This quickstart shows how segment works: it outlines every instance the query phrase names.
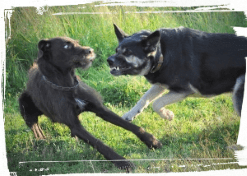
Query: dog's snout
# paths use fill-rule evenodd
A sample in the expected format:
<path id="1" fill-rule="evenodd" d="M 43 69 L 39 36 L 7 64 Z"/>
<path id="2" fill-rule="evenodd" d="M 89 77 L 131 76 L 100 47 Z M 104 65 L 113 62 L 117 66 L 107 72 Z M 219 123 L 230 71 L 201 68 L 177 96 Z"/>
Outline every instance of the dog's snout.
<path id="1" fill-rule="evenodd" d="M 94 49 L 86 46 L 83 46 L 82 48 L 84 53 L 87 54 L 93 54 L 94 53 Z"/>
<path id="2" fill-rule="evenodd" d="M 112 56 L 108 58 L 107 61 L 109 65 L 110 66 L 114 65 L 114 56 L 113 58 Z"/>

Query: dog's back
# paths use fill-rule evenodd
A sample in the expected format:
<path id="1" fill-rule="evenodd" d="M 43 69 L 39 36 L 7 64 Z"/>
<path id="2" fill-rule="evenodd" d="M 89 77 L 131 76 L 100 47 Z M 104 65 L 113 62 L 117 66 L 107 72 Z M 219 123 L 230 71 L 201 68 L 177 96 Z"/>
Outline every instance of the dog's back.
<path id="1" fill-rule="evenodd" d="M 246 69 L 246 63 L 245 56 L 247 56 L 247 38 L 237 36 L 233 34 L 218 34 L 208 33 L 192 29 L 184 28 L 179 28 L 177 29 L 160 29 L 161 36 L 160 43 L 163 56 L 165 61 L 158 73 L 148 73 L 145 77 L 153 83 L 162 83 L 168 85 L 170 90 L 174 89 L 178 91 L 186 87 L 190 84 L 198 90 L 201 94 L 208 95 L 215 95 L 232 91 L 238 77 L 245 73 Z"/>

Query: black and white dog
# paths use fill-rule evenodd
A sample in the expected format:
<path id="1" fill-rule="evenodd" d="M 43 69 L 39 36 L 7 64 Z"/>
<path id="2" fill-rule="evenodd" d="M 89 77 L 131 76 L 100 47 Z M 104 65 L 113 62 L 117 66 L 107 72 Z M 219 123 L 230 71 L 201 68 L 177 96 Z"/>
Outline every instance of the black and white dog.
<path id="1" fill-rule="evenodd" d="M 109 57 L 107 61 L 111 69 L 111 74 L 116 76 L 121 75 L 143 75 L 153 85 L 129 112 L 123 115 L 123 119 L 131 121 L 150 103 L 154 100 L 153 109 L 163 118 L 171 120 L 174 116 L 173 112 L 165 109 L 166 105 L 180 101 L 189 96 L 205 96 L 203 97 L 213 96 L 228 92 L 233 92 L 233 100 L 235 109 L 240 116 L 241 113 L 243 99 L 246 65 L 245 57 L 247 57 L 247 38 L 237 36 L 233 34 L 209 33 L 183 27 L 172 29 L 162 28 L 153 32 L 144 30 L 128 36 L 114 24 L 115 32 L 119 42 L 119 45 L 116 50 L 116 54 Z M 169 89 L 169 93 L 162 95 L 166 89 Z"/>

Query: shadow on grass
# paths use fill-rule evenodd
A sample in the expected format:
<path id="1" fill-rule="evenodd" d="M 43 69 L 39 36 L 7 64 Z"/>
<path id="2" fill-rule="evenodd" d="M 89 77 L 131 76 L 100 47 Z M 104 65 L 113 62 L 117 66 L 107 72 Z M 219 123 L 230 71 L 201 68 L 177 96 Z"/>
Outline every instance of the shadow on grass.
<path id="1" fill-rule="evenodd" d="M 123 153 L 130 153 L 129 157 L 136 167 L 133 171 L 135 173 L 153 173 L 176 172 L 200 171 L 229 169 L 236 169 L 247 168 L 239 166 L 234 158 L 234 153 L 226 148 L 228 145 L 235 144 L 236 138 L 238 131 L 238 124 L 236 123 L 219 126 L 210 126 L 199 133 L 194 134 L 190 133 L 180 133 L 177 135 L 166 135 L 160 140 L 164 146 L 161 149 L 151 150 L 144 145 L 136 145 L 136 139 L 127 139 L 122 141 L 123 143 L 134 144 L 125 149 L 121 149 Z M 55 174 L 76 173 L 114 173 L 125 172 L 118 169 L 109 161 L 99 161 L 101 160 L 106 160 L 93 148 L 81 141 L 66 141 L 62 140 L 40 141 L 33 140 L 33 148 L 22 152 L 15 152 L 7 153 L 9 171 L 14 171 L 21 175 Z M 131 156 L 130 150 L 135 154 L 139 153 L 140 157 L 145 159 L 137 160 Z M 28 161 L 45 161 L 43 162 L 26 162 Z"/>
<path id="2" fill-rule="evenodd" d="M 160 140 L 163 144 L 163 148 L 169 148 L 170 154 L 165 154 L 161 156 L 164 158 L 168 157 L 183 158 L 234 158 L 234 152 L 226 147 L 236 144 L 238 135 L 239 123 L 229 123 L 231 124 L 226 124 L 209 126 L 197 133 L 189 132 L 191 133 L 182 133 L 178 132 L 174 134 L 167 134 L 163 136 Z"/>
<path id="3" fill-rule="evenodd" d="M 17 172 L 17 175 L 28 175 L 51 174 L 79 173 L 96 173 L 113 171 L 116 172 L 123 172 L 117 169 L 111 162 L 98 162 L 90 161 L 90 158 L 94 160 L 106 160 L 99 153 L 96 149 L 94 149 L 90 146 L 80 141 L 76 141 L 72 146 L 66 141 L 60 140 L 52 141 L 38 140 L 33 140 L 33 147 L 25 150 L 22 152 L 7 152 L 8 167 L 11 172 Z"/>

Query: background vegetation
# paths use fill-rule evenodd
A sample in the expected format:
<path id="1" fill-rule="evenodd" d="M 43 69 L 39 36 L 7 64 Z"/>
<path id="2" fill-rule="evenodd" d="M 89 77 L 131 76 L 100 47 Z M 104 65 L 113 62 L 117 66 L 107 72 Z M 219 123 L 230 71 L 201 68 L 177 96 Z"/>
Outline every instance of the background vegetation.
<path id="1" fill-rule="evenodd" d="M 143 29 L 155 30 L 162 27 L 171 28 L 182 26 L 215 33 L 234 33 L 232 26 L 247 26 L 244 14 L 239 12 L 223 13 L 134 13 L 143 10 L 149 11 L 164 10 L 175 10 L 171 8 L 147 8 L 116 6 L 118 7 L 109 7 L 95 6 L 90 4 L 81 6 L 49 7 L 43 15 L 38 15 L 35 8 L 15 8 L 11 20 L 11 38 L 8 42 L 6 49 L 7 53 L 6 59 L 7 65 L 6 78 L 5 107 L 4 111 L 8 165 L 10 171 L 17 171 L 19 175 L 29 175 L 59 173 L 125 172 L 115 168 L 113 164 L 107 161 L 74 161 L 78 160 L 106 160 L 97 151 L 82 141 L 78 141 L 70 137 L 69 127 L 59 124 L 53 124 L 44 116 L 40 117 L 39 122 L 47 138 L 44 142 L 35 140 L 32 131 L 27 127 L 18 110 L 18 97 L 25 86 L 27 79 L 27 72 L 37 55 L 37 44 L 40 39 L 61 36 L 67 36 L 79 40 L 81 45 L 85 45 L 94 48 L 97 55 L 92 67 L 85 71 L 78 69 L 77 72 L 83 81 L 101 93 L 104 98 L 106 106 L 121 116 L 133 107 L 140 97 L 150 88 L 150 84 L 142 77 L 132 77 L 128 76 L 114 77 L 110 74 L 106 59 L 114 53 L 117 43 L 113 28 L 113 22 L 130 34 Z M 135 173 L 148 172 L 194 171 L 230 168 L 239 168 L 238 165 L 229 163 L 232 159 L 219 160 L 216 158 L 233 158 L 233 152 L 226 147 L 236 143 L 239 126 L 239 118 L 233 110 L 230 93 L 209 99 L 199 98 L 189 98 L 167 107 L 174 112 L 176 118 L 172 121 L 166 121 L 153 112 L 150 105 L 133 123 L 143 127 L 149 132 L 155 135 L 163 144 L 163 149 L 150 150 L 132 134 L 100 119 L 92 113 L 84 113 L 80 115 L 81 122 L 86 129 L 121 155 L 129 159 L 137 159 L 133 161 L 136 166 Z M 53 15 L 60 12 L 93 12 L 98 14 L 81 14 Z M 19 164 L 23 161 L 67 161 L 65 162 L 34 162 Z M 198 158 L 212 158 L 202 160 Z M 227 164 L 213 164 L 228 162 Z M 101 14 L 96 12 L 106 12 Z"/>

